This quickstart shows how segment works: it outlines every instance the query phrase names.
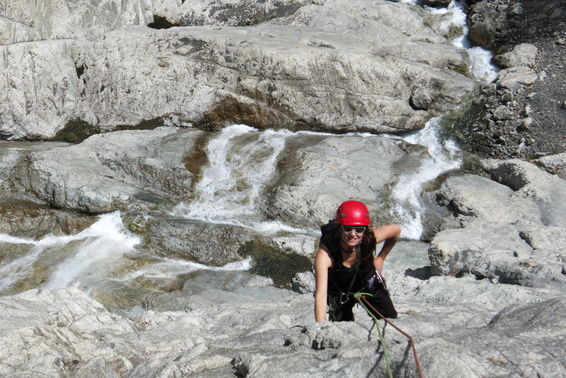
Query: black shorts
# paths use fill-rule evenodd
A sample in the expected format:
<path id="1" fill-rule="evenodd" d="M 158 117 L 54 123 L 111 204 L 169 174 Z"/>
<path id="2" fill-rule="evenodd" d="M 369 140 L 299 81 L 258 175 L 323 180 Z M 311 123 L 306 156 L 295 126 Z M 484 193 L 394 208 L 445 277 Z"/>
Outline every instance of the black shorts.
<path id="1" fill-rule="evenodd" d="M 368 310 L 372 312 L 377 318 L 383 318 L 373 310 L 372 307 L 385 317 L 395 319 L 398 315 L 388 292 L 383 288 L 378 288 L 373 296 L 367 296 L 365 297 L 371 306 L 368 306 Z M 342 303 L 340 303 L 340 296 L 331 294 L 328 299 L 329 309 L 329 316 L 331 321 L 354 321 L 353 308 L 357 302 L 355 298 L 351 295 Z"/>

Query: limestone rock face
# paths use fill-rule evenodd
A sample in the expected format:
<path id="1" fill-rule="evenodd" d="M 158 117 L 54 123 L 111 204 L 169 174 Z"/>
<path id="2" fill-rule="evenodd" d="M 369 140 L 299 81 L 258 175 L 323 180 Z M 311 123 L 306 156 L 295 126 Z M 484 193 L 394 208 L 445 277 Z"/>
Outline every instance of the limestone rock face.
<path id="1" fill-rule="evenodd" d="M 299 224 L 300 220 L 309 220 L 314 227 L 325 223 L 335 215 L 330 211 L 332 203 L 340 203 L 336 193 L 348 192 L 350 196 L 368 202 L 372 202 L 371 198 L 383 198 L 388 196 L 389 190 L 398 179 L 396 166 L 417 166 L 419 157 L 424 151 L 417 146 L 411 146 L 402 141 L 394 141 L 386 139 L 366 139 L 355 136 L 327 137 L 312 136 L 288 141 L 286 149 L 282 157 L 287 163 L 267 193 L 265 213 L 293 224 Z M 382 203 L 379 209 L 369 209 L 376 216 L 373 220 L 376 224 L 386 222 L 386 210 L 392 204 Z M 359 148 L 351 149 L 354 144 Z"/>
<path id="2" fill-rule="evenodd" d="M 69 145 L 46 151 L 35 152 L 12 173 L 20 178 L 19 183 L 23 192 L 33 192 L 36 197 L 55 207 L 90 213 L 101 213 L 125 209 L 137 199 L 149 202 L 162 202 L 173 196 L 190 191 L 192 175 L 185 165 L 185 158 L 194 148 L 194 144 L 203 133 L 197 130 L 182 130 L 164 127 L 159 130 L 147 131 L 128 131 L 97 135 L 78 145 Z"/>
<path id="3" fill-rule="evenodd" d="M 309 375 L 353 377 L 370 374 L 387 375 L 377 332 L 370 317 L 359 308 L 355 308 L 356 322 L 330 323 L 312 321 L 312 295 L 301 295 L 280 289 L 261 287 L 262 283 L 248 277 L 219 272 L 214 275 L 193 276 L 186 290 L 163 294 L 148 301 L 146 309 L 137 308 L 123 314 L 113 314 L 78 289 L 73 288 L 50 291 L 31 290 L 12 297 L 0 297 L 1 315 L 2 364 L 0 370 L 4 376 L 33 374 L 40 369 L 45 376 L 142 376 L 170 375 L 229 376 L 235 372 L 244 376 L 298 376 Z M 556 359 L 556 352 L 564 350 L 564 299 L 547 299 L 548 293 L 531 289 L 518 290 L 510 286 L 463 279 L 455 281 L 437 277 L 426 284 L 415 280 L 413 290 L 405 294 L 398 293 L 397 306 L 401 314 L 394 324 L 413 335 L 423 375 L 428 376 L 446 376 L 447 369 L 462 376 L 478 374 L 518 375 L 564 375 L 564 368 Z M 416 376 L 416 366 L 405 337 L 386 325 L 384 329 L 391 368 L 401 377 Z M 422 300 L 427 310 L 421 311 L 405 300 Z M 511 355 L 501 352 L 511 347 Z M 492 302 L 485 300 L 492 297 L 500 299 Z M 332 361 L 332 369 L 329 373 L 328 361 Z"/>
<path id="4" fill-rule="evenodd" d="M 547 173 L 533 164 L 516 159 L 502 161 L 496 160 L 486 160 L 484 166 L 491 175 L 494 180 L 514 190 L 514 197 L 521 198 L 534 203 L 538 206 L 541 212 L 541 222 L 545 225 L 566 228 L 566 181 L 554 175 Z"/>
<path id="5" fill-rule="evenodd" d="M 63 0 L 50 0 L 40 5 L 23 1 L 5 8 L 0 24 L 5 30 L 0 65 L 7 76 L 0 84 L 0 95 L 9 100 L 2 103 L 0 134 L 3 139 L 38 139 L 53 138 L 66 127 L 77 125 L 89 134 L 148 123 L 163 125 L 192 125 L 217 129 L 228 123 L 243 123 L 260 128 L 288 128 L 293 130 L 396 132 L 421 128 L 432 115 L 458 105 L 473 88 L 475 81 L 458 72 L 467 72 L 471 61 L 465 51 L 448 45 L 446 39 L 426 26 L 418 9 L 407 4 L 383 1 L 355 3 L 335 1 L 316 4 L 297 2 L 267 2 L 263 7 L 264 16 L 256 12 L 255 19 L 271 21 L 247 27 L 233 26 L 238 17 L 227 16 L 227 12 L 256 7 L 247 2 L 206 4 L 209 13 L 205 17 L 203 3 L 168 1 L 159 2 L 127 1 L 118 6 L 113 0 L 86 7 Z M 160 21 L 167 20 L 168 25 L 189 25 L 156 30 Z"/>
<path id="6" fill-rule="evenodd" d="M 486 160 L 483 165 L 496 181 L 470 175 L 448 178 L 436 195 L 439 204 L 450 208 L 463 228 L 440 231 L 430 244 L 429 254 L 433 274 L 452 275 L 471 273 L 480 278 L 487 278 L 501 282 L 534 286 L 563 285 L 566 280 L 564 276 L 564 256 L 563 247 L 566 236 L 566 224 L 564 204 L 566 191 L 566 184 L 563 180 L 544 171 L 532 164 L 517 160 L 502 161 Z"/>

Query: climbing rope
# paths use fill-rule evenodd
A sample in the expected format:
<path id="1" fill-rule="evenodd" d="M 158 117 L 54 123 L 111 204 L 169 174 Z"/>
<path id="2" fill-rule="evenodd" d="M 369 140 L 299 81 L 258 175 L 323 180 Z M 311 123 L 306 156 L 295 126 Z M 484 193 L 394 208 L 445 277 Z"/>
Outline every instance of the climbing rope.
<path id="1" fill-rule="evenodd" d="M 392 372 L 386 347 L 384 339 L 381 330 L 379 326 L 378 319 L 374 314 L 374 313 L 380 316 L 385 322 L 389 324 L 395 329 L 409 339 L 413 353 L 417 369 L 420 378 L 424 378 L 422 372 L 418 358 L 415 344 L 413 338 L 390 321 L 386 318 L 378 311 L 367 301 L 366 296 L 372 296 L 372 294 L 366 293 L 357 293 L 353 296 L 361 306 L 366 310 L 369 315 L 373 318 L 377 328 L 386 362 L 387 370 L 389 377 L 393 378 Z"/>

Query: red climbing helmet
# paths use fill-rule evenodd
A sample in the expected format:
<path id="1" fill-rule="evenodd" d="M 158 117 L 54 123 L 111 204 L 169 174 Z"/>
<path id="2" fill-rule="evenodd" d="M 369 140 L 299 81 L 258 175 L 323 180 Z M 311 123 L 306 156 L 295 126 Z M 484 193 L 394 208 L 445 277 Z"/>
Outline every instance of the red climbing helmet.
<path id="1" fill-rule="evenodd" d="M 347 225 L 368 226 L 370 222 L 369 212 L 367 208 L 362 202 L 356 201 L 350 200 L 352 201 L 347 201 L 341 204 L 338 209 L 336 215 L 336 223 L 339 225 Z"/>

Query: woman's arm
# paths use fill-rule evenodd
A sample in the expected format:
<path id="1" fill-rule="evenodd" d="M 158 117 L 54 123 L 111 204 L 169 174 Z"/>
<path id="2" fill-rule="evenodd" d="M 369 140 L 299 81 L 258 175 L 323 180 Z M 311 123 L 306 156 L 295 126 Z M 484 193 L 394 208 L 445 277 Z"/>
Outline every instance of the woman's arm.
<path id="1" fill-rule="evenodd" d="M 382 248 L 377 257 L 374 258 L 374 266 L 376 270 L 382 271 L 385 259 L 397 242 L 400 236 L 401 232 L 401 227 L 398 225 L 385 225 L 372 230 L 374 234 L 376 239 L 376 243 L 380 243 L 384 241 Z"/>
<path id="2" fill-rule="evenodd" d="M 315 281 L 316 285 L 314 309 L 315 315 L 315 319 L 317 322 L 326 320 L 327 306 L 328 280 L 328 271 L 332 264 L 329 252 L 326 246 L 322 245 L 317 252 L 315 260 Z"/>

